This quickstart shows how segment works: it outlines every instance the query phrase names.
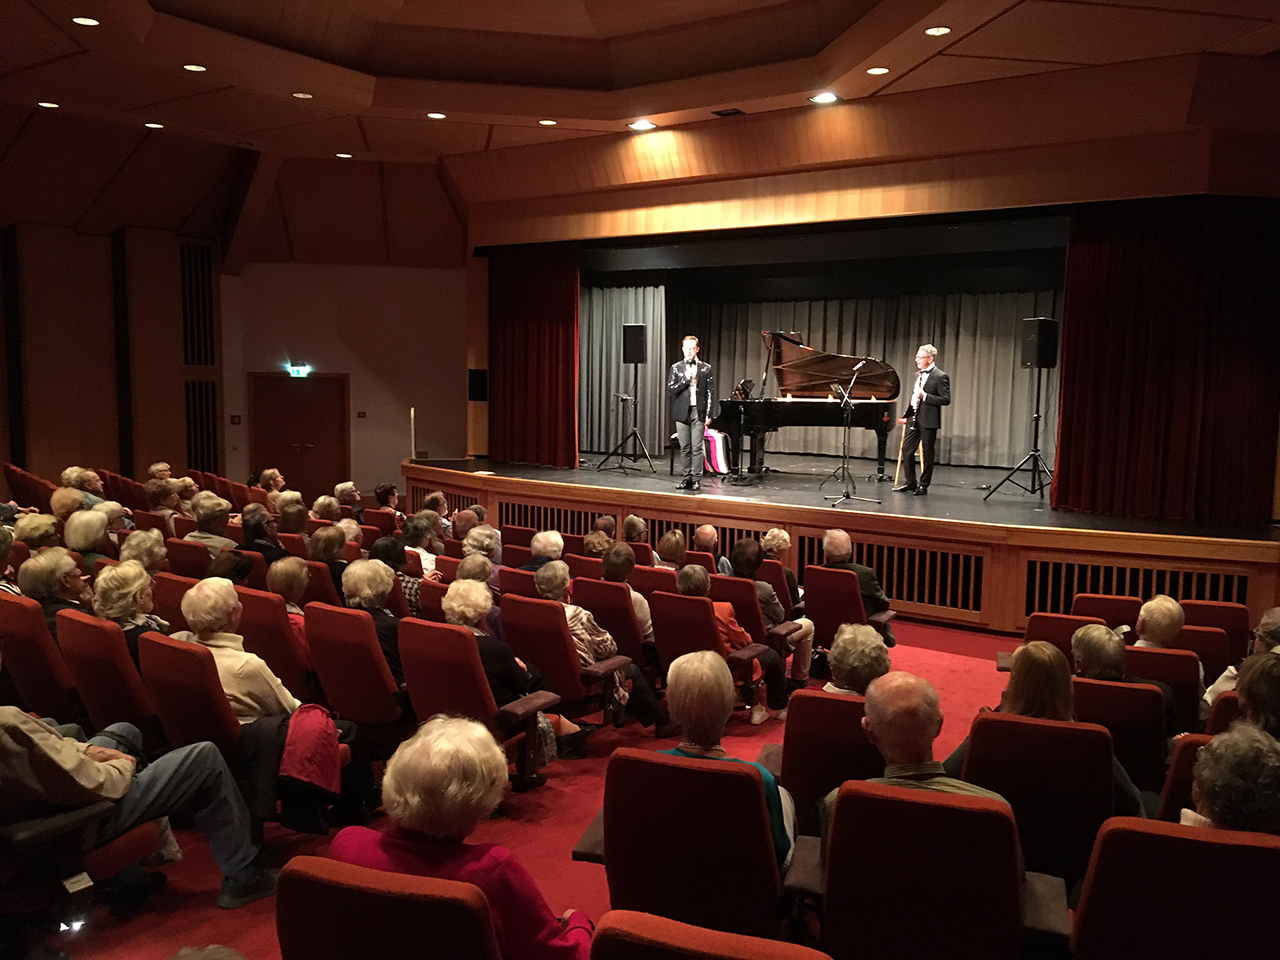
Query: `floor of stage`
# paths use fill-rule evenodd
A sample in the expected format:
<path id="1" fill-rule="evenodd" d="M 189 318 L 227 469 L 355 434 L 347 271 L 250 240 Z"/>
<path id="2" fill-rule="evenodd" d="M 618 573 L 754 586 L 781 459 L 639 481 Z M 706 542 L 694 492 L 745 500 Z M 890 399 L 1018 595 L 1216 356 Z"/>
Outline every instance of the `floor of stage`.
<path id="1" fill-rule="evenodd" d="M 1009 481 L 984 501 L 986 494 L 1008 474 L 1008 469 L 938 466 L 927 497 L 892 492 L 890 482 L 875 482 L 875 459 L 852 459 L 849 464 L 856 483 L 855 496 L 880 501 L 854 500 L 840 505 L 840 510 L 898 516 L 943 518 L 1006 525 L 1212 537 L 1246 540 L 1276 540 L 1277 530 L 1268 524 L 1226 525 L 1104 517 L 1053 510 L 1049 507 L 1047 489 L 1043 498 L 1025 491 Z M 842 493 L 839 480 L 822 481 L 840 467 L 840 458 L 818 455 L 770 454 L 766 474 L 745 484 L 734 483 L 732 477 L 705 476 L 701 496 L 811 507 L 831 507 L 823 497 Z M 418 464 L 468 472 L 487 472 L 506 477 L 695 497 L 691 494 L 676 491 L 667 456 L 654 459 L 655 474 L 643 460 L 622 472 L 613 458 L 610 469 L 598 470 L 603 454 L 586 454 L 576 470 L 481 460 L 417 460 Z M 1029 487 L 1031 474 L 1025 470 L 1013 478 Z M 885 466 L 891 480 L 895 463 Z"/>

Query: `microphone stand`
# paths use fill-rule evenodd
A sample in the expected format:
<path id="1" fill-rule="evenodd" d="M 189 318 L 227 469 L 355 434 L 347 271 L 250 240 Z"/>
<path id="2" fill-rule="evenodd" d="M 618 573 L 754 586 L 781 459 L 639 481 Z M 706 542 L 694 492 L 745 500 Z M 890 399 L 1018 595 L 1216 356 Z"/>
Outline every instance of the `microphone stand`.
<path id="1" fill-rule="evenodd" d="M 843 479 L 842 495 L 838 496 L 825 496 L 824 500 L 833 501 L 832 506 L 840 506 L 843 502 L 855 500 L 879 504 L 883 502 L 878 499 L 856 496 L 856 484 L 849 468 L 849 440 L 852 423 L 853 400 L 851 395 L 859 370 L 855 368 L 850 383 L 846 389 L 837 384 L 832 385 L 840 395 L 844 424 L 842 447 L 842 459 L 840 467 L 820 483 L 820 488 L 832 479 Z"/>

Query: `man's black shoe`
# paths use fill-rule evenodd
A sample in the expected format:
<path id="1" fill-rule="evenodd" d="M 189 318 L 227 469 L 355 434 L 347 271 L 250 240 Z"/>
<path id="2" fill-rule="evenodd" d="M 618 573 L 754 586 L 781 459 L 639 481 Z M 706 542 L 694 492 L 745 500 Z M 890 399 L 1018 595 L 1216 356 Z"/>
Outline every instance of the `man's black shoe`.
<path id="1" fill-rule="evenodd" d="M 694 480 L 691 489 L 695 492 L 699 492 L 701 488 L 700 481 Z"/>
<path id="2" fill-rule="evenodd" d="M 684 489 L 691 489 L 693 485 L 693 481 L 688 478 L 684 478 L 681 482 L 677 484 L 677 489 L 683 490 Z"/>
<path id="3" fill-rule="evenodd" d="M 927 495 L 927 487 L 923 486 L 918 486 L 914 491 L 914 496 L 922 496 Z"/>
<path id="4" fill-rule="evenodd" d="M 892 488 L 892 491 L 901 493 L 910 492 L 914 492 L 917 488 L 916 486 L 904 484 Z"/>

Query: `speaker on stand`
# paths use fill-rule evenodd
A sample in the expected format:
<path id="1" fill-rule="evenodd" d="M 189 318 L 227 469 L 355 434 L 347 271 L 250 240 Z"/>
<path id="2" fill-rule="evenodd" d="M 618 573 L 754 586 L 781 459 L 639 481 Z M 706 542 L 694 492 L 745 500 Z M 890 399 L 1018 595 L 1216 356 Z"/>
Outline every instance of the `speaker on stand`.
<path id="1" fill-rule="evenodd" d="M 637 464 L 642 453 L 652 472 L 657 472 L 638 429 L 638 366 L 647 363 L 647 351 L 646 328 L 645 324 L 624 324 L 622 328 L 623 363 L 633 365 L 633 395 L 615 395 L 621 404 L 620 423 L 625 416 L 627 405 L 631 406 L 631 429 L 598 465 L 597 470 L 620 469 L 625 473 L 628 469 L 627 461 Z M 615 456 L 618 462 L 615 468 L 607 466 Z M 625 452 L 628 444 L 632 445 L 630 453 Z"/>
<path id="2" fill-rule="evenodd" d="M 1021 361 L 1022 368 L 1034 368 L 1036 373 L 1032 447 L 1028 454 L 984 496 L 984 502 L 1008 481 L 1028 492 L 1036 494 L 1043 500 L 1045 489 L 1052 480 L 1052 472 L 1041 456 L 1039 444 L 1041 413 L 1042 370 L 1057 368 L 1059 324 L 1056 319 L 1044 317 L 1023 319 Z M 1030 473 L 1029 486 L 1013 478 L 1025 469 Z"/>

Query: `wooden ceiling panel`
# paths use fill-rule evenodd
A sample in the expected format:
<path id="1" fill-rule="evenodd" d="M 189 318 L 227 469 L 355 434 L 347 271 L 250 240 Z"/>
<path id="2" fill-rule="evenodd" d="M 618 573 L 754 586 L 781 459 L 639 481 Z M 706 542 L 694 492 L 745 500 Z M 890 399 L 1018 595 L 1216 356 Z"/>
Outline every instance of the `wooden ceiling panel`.
<path id="1" fill-rule="evenodd" d="M 338 151 L 360 156 L 368 151 L 357 117 L 351 116 L 341 116 L 332 119 L 294 125 L 263 132 L 255 139 L 272 145 L 276 151 L 291 156 L 308 156 L 320 158 L 332 158 Z"/>
<path id="2" fill-rule="evenodd" d="M 40 109 L 23 104 L 0 103 L 0 158 L 3 158 L 20 133 L 34 109 Z"/>
<path id="3" fill-rule="evenodd" d="M 1272 0 L 1102 0 L 1110 5 L 1151 9 L 1155 8 L 1178 11 L 1268 20 L 1280 20 L 1280 7 Z"/>
<path id="4" fill-rule="evenodd" d="M 1022 60 L 1009 60 L 943 55 L 939 55 L 927 61 L 917 68 L 884 88 L 882 93 L 895 93 L 997 79 L 1055 70 L 1072 69 L 1071 65 Z"/>
<path id="5" fill-rule="evenodd" d="M 5 86 L 13 90 L 24 90 L 36 100 L 52 100 L 66 105 L 115 111 L 128 111 L 144 105 L 216 90 L 220 85 L 197 74 L 89 52 L 81 53 L 25 70 L 5 78 Z"/>
<path id="6" fill-rule="evenodd" d="M 294 257 L 299 262 L 342 264 L 384 264 L 388 262 L 386 224 L 379 163 L 292 158 L 283 165 L 278 181 Z"/>
<path id="7" fill-rule="evenodd" d="M 1200 51 L 1248 33 L 1265 24 L 1256 20 L 1172 11 L 1045 0 L 1029 0 L 948 48 L 951 54 L 1078 64 L 1099 64 L 1146 59 Z"/>
<path id="8" fill-rule="evenodd" d="M 81 49 L 65 30 L 60 29 L 41 13 L 20 0 L 10 0 L 0 5 L 0 37 L 5 38 L 0 44 L 0 75 L 77 52 Z"/>
<path id="9" fill-rule="evenodd" d="M 142 140 L 146 132 L 77 117 L 62 111 L 36 109 L 0 163 L 0 214 L 6 222 L 33 222 L 56 225 L 73 226 Z"/>
<path id="10" fill-rule="evenodd" d="M 500 149 L 508 147 L 575 139 L 602 135 L 606 131 L 577 129 L 563 126 L 524 126 L 501 124 L 493 126 L 488 149 Z"/>
<path id="11" fill-rule="evenodd" d="M 203 197 L 183 222 L 175 229 L 180 236 L 222 240 L 230 206 L 237 195 L 237 188 L 240 181 L 240 168 L 246 157 L 253 155 L 248 151 L 240 150 L 238 161 L 229 165 L 222 176 Z"/>
<path id="12" fill-rule="evenodd" d="M 134 112 L 159 121 L 184 127 L 211 130 L 231 137 L 250 136 L 259 131 L 267 131 L 282 127 L 336 118 L 339 114 L 318 105 L 312 100 L 300 100 L 290 97 L 280 98 L 231 87 L 224 87 L 211 92 L 154 105 Z"/>
<path id="13" fill-rule="evenodd" d="M 273 191 L 260 220 L 255 229 L 253 242 L 246 257 L 247 261 L 266 262 L 292 262 L 294 258 L 288 227 L 285 218 L 278 183 L 277 188 Z"/>
<path id="14" fill-rule="evenodd" d="M 242 150 L 165 133 L 148 133 L 96 199 L 77 225 L 79 232 L 98 234 L 110 233 L 124 226 L 135 226 L 175 231 L 186 221 L 207 195 L 237 163 Z"/>
<path id="15" fill-rule="evenodd" d="M 381 166 L 386 210 L 389 263 L 395 266 L 458 268 L 464 265 L 465 238 L 462 226 L 444 191 L 436 165 L 386 163 Z"/>
<path id="16" fill-rule="evenodd" d="M 489 135 L 489 125 L 457 122 L 400 118 L 367 117 L 360 119 L 371 152 L 380 156 L 433 157 L 485 150 Z"/>

